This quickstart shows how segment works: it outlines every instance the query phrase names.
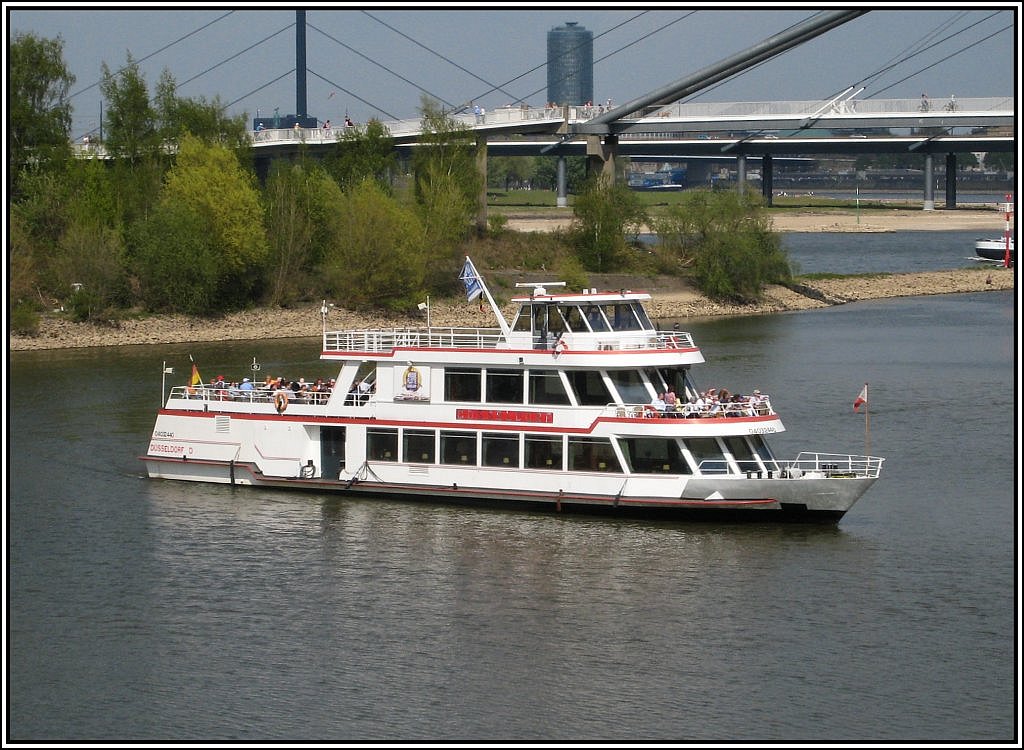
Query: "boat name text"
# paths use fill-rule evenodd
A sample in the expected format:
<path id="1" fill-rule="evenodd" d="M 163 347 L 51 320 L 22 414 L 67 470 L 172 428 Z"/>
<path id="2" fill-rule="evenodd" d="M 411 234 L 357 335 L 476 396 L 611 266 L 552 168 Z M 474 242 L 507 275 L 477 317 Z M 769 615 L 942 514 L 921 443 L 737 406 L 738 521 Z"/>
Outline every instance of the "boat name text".
<path id="1" fill-rule="evenodd" d="M 481 409 L 456 409 L 456 418 L 460 420 L 522 422 L 537 423 L 553 423 L 553 412 L 534 412 L 507 410 Z"/>

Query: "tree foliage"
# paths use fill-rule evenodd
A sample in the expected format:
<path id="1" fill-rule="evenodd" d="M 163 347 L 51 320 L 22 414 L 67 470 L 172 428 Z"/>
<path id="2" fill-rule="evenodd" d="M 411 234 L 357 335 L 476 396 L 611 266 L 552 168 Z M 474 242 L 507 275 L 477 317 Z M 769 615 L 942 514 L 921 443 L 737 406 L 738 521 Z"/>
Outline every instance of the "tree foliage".
<path id="1" fill-rule="evenodd" d="M 106 121 L 104 139 L 107 152 L 113 156 L 133 162 L 144 156 L 150 156 L 157 152 L 161 144 L 160 135 L 157 128 L 157 115 L 150 103 L 146 82 L 136 62 L 129 53 L 125 66 L 115 73 L 110 70 L 106 63 L 102 63 L 102 77 L 100 88 L 106 101 Z"/>
<path id="2" fill-rule="evenodd" d="M 630 245 L 626 234 L 636 235 L 647 218 L 642 204 L 634 192 L 624 185 L 611 183 L 605 178 L 596 175 L 588 181 L 574 203 L 574 218 L 569 234 L 579 260 L 586 270 L 602 273 L 618 270 L 628 263 Z"/>
<path id="3" fill-rule="evenodd" d="M 476 213 L 483 179 L 476 166 L 476 138 L 472 130 L 443 113 L 436 103 L 424 98 L 421 104 L 422 118 L 422 131 L 421 146 L 414 152 L 415 195 L 430 243 L 436 246 L 452 247 L 467 237 L 471 227 L 471 221 Z"/>
<path id="4" fill-rule="evenodd" d="M 703 293 L 715 299 L 749 302 L 761 299 L 764 284 L 784 282 L 791 277 L 790 265 L 778 234 L 772 230 L 770 218 L 764 212 L 760 197 L 748 192 L 702 190 L 687 191 L 681 203 L 668 209 L 664 217 L 654 222 L 654 228 L 661 241 L 660 252 L 672 259 L 679 267 L 692 264 L 696 283 Z"/>
<path id="5" fill-rule="evenodd" d="M 331 218 L 343 201 L 342 191 L 320 166 L 308 161 L 293 163 L 280 161 L 272 169 L 263 195 L 266 214 L 266 224 L 270 245 L 269 261 L 267 267 L 266 298 L 271 305 L 287 305 L 313 292 L 322 293 L 321 286 L 313 281 L 314 272 L 328 255 L 331 247 L 342 242 L 342 238 L 334 237 L 332 230 L 336 224 Z"/>
<path id="6" fill-rule="evenodd" d="M 368 177 L 376 180 L 385 191 L 390 191 L 391 178 L 396 169 L 397 162 L 390 133 L 379 120 L 370 120 L 365 126 L 345 127 L 332 154 L 325 161 L 325 168 L 342 189 L 353 187 Z"/>
<path id="7" fill-rule="evenodd" d="M 224 310 L 243 306 L 260 295 L 260 284 L 268 254 L 268 245 L 263 223 L 263 212 L 254 176 L 242 168 L 235 153 L 222 146 L 204 144 L 193 136 L 184 135 L 179 143 L 176 164 L 167 174 L 160 202 L 173 202 L 191 209 L 205 222 L 218 254 L 219 278 L 219 297 Z"/>
<path id="8" fill-rule="evenodd" d="M 217 293 L 220 277 L 219 258 L 207 221 L 193 208 L 170 201 L 164 201 L 155 207 L 148 217 L 134 225 L 131 234 L 132 261 L 131 266 L 137 280 L 139 297 L 146 309 L 155 312 L 177 312 L 195 314 L 216 312 L 220 310 Z"/>
<path id="9" fill-rule="evenodd" d="M 71 105 L 68 99 L 68 90 L 75 80 L 63 58 L 64 40 L 59 36 L 55 39 L 45 39 L 30 33 L 14 34 L 9 46 L 7 96 L 8 108 L 8 166 L 11 183 L 15 196 L 19 193 L 20 184 L 19 173 L 26 168 L 45 169 L 68 160 L 70 153 Z"/>
<path id="10" fill-rule="evenodd" d="M 361 307 L 403 309 L 415 305 L 424 289 L 425 268 L 434 258 L 428 251 L 424 230 L 416 212 L 388 196 L 374 180 L 369 178 L 345 192 L 338 210 L 333 215 L 334 229 L 332 233 L 338 240 L 331 248 L 323 265 L 328 294 L 343 302 L 346 307 Z"/>
<path id="11" fill-rule="evenodd" d="M 155 109 L 160 137 L 163 142 L 175 142 L 188 133 L 208 143 L 216 143 L 235 148 L 248 147 L 246 115 L 242 114 L 232 118 L 225 115 L 225 108 L 217 97 L 210 103 L 204 97 L 190 98 L 178 96 L 176 80 L 165 68 L 156 86 Z"/>

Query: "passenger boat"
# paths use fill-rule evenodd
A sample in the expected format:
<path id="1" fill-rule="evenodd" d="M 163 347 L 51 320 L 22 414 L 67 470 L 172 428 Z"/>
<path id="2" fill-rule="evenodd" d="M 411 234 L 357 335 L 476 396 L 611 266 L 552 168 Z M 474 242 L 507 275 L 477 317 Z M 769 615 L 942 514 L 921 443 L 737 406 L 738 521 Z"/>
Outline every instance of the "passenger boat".
<path id="1" fill-rule="evenodd" d="M 986 260 L 995 261 L 1001 263 L 1005 261 L 1005 257 L 1007 246 L 1007 239 L 1005 238 L 987 238 L 977 239 L 975 243 L 975 253 L 977 257 Z M 1010 262 L 1013 263 L 1015 259 L 1015 250 L 1013 237 L 1009 237 L 1009 244 Z"/>
<path id="2" fill-rule="evenodd" d="M 785 429 L 768 396 L 703 398 L 691 370 L 705 361 L 690 333 L 658 330 L 644 308 L 651 295 L 627 290 L 552 293 L 561 283 L 534 283 L 511 301 L 516 313 L 507 321 L 468 256 L 461 275 L 469 300 L 486 298 L 497 319 L 497 328 L 432 327 L 373 330 L 327 330 L 328 305 L 324 304 L 321 359 L 337 368 L 331 391 L 298 388 L 239 390 L 197 384 L 172 387 L 156 421 L 144 460 L 149 477 L 492 506 L 653 518 L 837 522 L 879 477 L 883 458 L 807 451 L 787 461 L 774 456 L 766 438 Z M 676 394 L 676 406 L 662 409 L 655 396 L 667 392 Z"/>

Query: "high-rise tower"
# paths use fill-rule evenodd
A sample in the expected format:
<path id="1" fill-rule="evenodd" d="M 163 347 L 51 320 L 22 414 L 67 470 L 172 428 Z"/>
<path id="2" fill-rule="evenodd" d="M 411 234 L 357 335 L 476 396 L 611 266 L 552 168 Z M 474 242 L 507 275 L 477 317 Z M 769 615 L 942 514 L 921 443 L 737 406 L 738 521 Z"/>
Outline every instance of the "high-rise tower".
<path id="1" fill-rule="evenodd" d="M 547 38 L 547 81 L 548 101 L 560 105 L 581 105 L 593 100 L 593 33 L 576 22 L 568 22 L 563 25 L 549 30 Z"/>

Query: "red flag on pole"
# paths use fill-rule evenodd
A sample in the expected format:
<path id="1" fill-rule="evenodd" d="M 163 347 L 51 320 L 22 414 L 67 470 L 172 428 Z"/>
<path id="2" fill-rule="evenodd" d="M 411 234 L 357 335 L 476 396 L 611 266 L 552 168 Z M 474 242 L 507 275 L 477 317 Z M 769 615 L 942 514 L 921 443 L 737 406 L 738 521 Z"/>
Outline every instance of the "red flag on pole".
<path id="1" fill-rule="evenodd" d="M 864 386 L 858 397 L 855 400 L 853 404 L 853 408 L 855 412 L 858 411 L 860 406 L 868 403 L 868 386 L 866 382 Z"/>

